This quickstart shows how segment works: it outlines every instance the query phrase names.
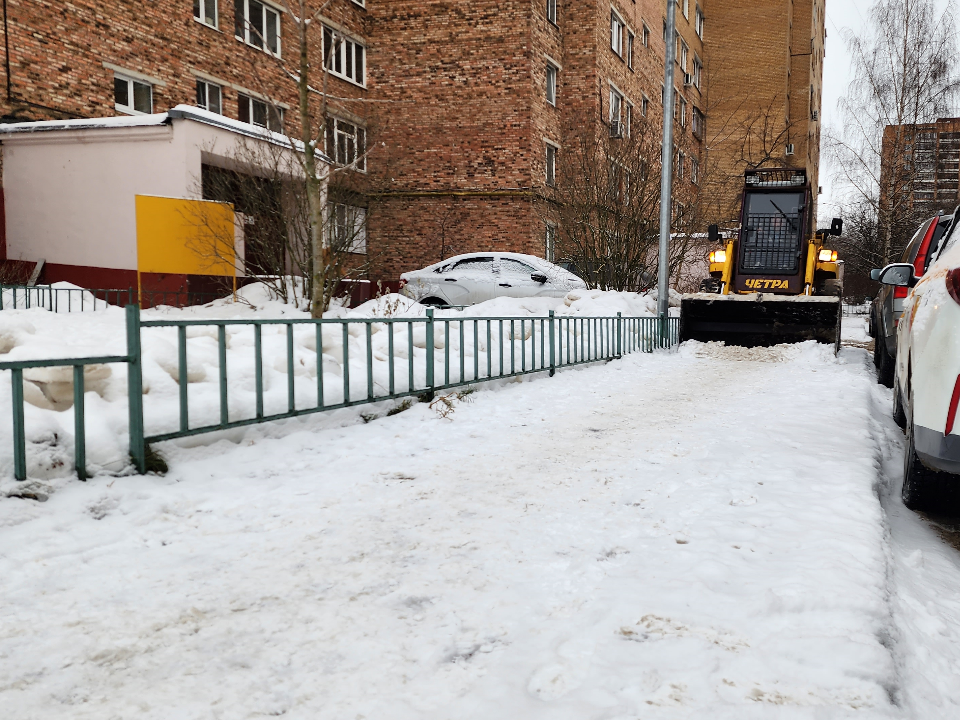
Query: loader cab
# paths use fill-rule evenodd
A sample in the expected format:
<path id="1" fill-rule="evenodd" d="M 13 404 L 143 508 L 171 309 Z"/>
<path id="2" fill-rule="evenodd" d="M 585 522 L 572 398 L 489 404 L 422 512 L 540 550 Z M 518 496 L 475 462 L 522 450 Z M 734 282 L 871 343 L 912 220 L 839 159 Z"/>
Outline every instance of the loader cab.
<path id="1" fill-rule="evenodd" d="M 736 258 L 732 289 L 738 293 L 754 293 L 799 294 L 804 291 L 807 245 L 811 212 L 810 187 L 804 170 L 777 169 L 748 171 L 745 176 L 741 215 L 741 227 L 736 250 Z"/>

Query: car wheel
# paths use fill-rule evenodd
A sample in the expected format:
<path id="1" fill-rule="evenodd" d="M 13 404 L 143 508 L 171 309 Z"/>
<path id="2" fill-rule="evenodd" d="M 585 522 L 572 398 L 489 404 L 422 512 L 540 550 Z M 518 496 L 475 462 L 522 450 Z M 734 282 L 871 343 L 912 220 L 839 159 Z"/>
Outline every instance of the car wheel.
<path id="1" fill-rule="evenodd" d="M 434 297 L 429 297 L 419 301 L 419 304 L 426 306 L 433 307 L 442 308 L 450 306 L 446 301 L 440 298 Z"/>
<path id="2" fill-rule="evenodd" d="M 843 288 L 842 285 L 842 281 L 838 279 L 826 279 L 822 281 L 820 289 L 820 294 L 828 296 L 832 296 L 841 297 Z"/>
<path id="3" fill-rule="evenodd" d="M 893 418 L 896 424 L 902 429 L 906 429 L 906 415 L 901 396 L 899 383 L 895 378 L 893 390 Z"/>
<path id="4" fill-rule="evenodd" d="M 923 465 L 915 450 L 912 410 L 908 408 L 905 413 L 906 417 L 906 439 L 904 453 L 904 470 L 901 494 L 904 505 L 911 510 L 918 511 L 951 512 L 957 503 L 957 490 L 960 485 L 960 478 L 952 474 L 934 471 Z"/>
<path id="5" fill-rule="evenodd" d="M 893 386 L 893 382 L 895 369 L 895 363 L 894 359 L 887 350 L 885 339 L 881 334 L 875 341 L 875 363 L 877 367 L 878 382 L 883 385 L 889 388 Z"/>

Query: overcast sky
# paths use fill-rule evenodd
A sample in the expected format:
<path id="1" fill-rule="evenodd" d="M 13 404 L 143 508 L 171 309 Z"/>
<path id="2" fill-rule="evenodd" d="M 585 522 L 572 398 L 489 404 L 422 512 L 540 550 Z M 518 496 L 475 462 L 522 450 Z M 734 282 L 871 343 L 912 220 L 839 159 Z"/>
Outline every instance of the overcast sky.
<path id="1" fill-rule="evenodd" d="M 838 100 L 846 91 L 847 86 L 851 79 L 850 59 L 843 40 L 843 30 L 848 28 L 858 34 L 863 29 L 873 0 L 826 0 L 826 27 L 827 33 L 823 77 L 822 118 L 824 131 L 830 125 L 837 125 L 839 121 L 837 106 Z M 827 219 L 834 213 L 831 176 L 832 170 L 826 157 L 822 153 L 820 184 L 824 191 L 820 198 L 818 214 L 822 222 Z"/>

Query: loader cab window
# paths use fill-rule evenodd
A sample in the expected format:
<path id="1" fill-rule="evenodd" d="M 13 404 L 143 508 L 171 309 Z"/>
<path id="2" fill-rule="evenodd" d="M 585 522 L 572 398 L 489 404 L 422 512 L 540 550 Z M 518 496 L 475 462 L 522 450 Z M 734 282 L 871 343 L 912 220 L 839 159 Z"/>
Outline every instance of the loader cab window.
<path id="1" fill-rule="evenodd" d="M 742 242 L 741 272 L 757 274 L 794 274 L 798 272 L 803 233 L 804 193 L 775 193 L 751 192 L 747 194 Z"/>

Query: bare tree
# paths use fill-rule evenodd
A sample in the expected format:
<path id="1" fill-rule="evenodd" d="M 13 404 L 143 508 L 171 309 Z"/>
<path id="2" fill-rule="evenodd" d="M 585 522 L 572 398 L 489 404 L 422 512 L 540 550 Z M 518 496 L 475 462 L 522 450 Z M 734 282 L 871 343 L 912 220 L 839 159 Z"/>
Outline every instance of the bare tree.
<path id="1" fill-rule="evenodd" d="M 916 201 L 913 191 L 920 174 L 928 171 L 917 151 L 913 125 L 932 122 L 953 112 L 960 83 L 956 68 L 957 59 L 956 32 L 952 2 L 938 15 L 934 0 L 878 0 L 870 10 L 868 31 L 861 36 L 847 30 L 844 37 L 852 57 L 855 78 L 840 102 L 841 127 L 826 130 L 827 146 L 841 193 L 841 207 L 847 217 L 847 250 L 872 266 L 881 266 L 897 258 L 916 225 L 919 215 L 936 209 Z"/>

